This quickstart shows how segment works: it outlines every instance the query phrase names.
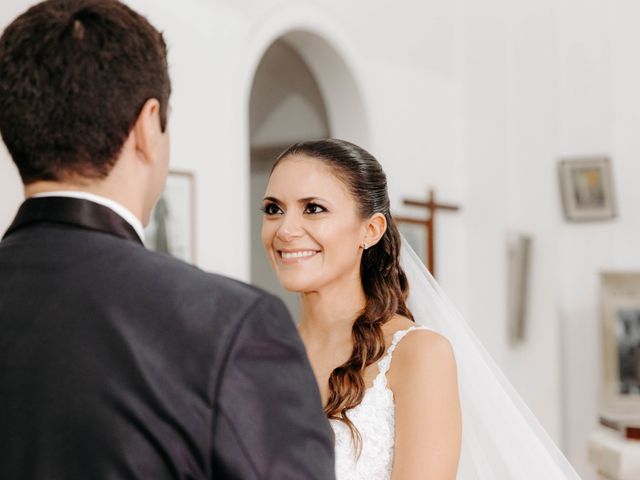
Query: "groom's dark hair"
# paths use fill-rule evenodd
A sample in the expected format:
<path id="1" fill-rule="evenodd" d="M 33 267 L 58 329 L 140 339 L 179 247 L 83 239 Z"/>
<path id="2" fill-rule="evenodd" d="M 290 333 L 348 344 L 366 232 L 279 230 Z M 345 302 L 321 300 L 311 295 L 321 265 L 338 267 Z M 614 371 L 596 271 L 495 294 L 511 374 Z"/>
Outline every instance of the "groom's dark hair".
<path id="1" fill-rule="evenodd" d="M 160 102 L 161 129 L 166 129 L 168 101 L 171 89 L 166 56 L 166 45 L 162 35 L 145 18 L 117 0 L 47 0 L 32 7 L 13 21 L 0 37 L 0 132 L 25 184 L 40 180 L 61 180 L 78 177 L 99 179 L 108 175 L 145 102 L 153 97 Z"/>

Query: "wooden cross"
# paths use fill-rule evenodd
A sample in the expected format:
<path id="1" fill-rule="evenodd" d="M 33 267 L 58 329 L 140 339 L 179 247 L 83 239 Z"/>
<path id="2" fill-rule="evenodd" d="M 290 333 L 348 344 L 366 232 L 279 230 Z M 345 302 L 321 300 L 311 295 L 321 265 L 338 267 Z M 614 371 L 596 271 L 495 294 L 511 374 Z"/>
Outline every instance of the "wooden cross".
<path id="1" fill-rule="evenodd" d="M 423 201 L 407 199 L 403 200 L 403 205 L 426 208 L 428 212 L 428 219 L 421 219 L 412 217 L 398 216 L 394 216 L 395 221 L 399 223 L 405 223 L 419 225 L 423 226 L 426 230 L 426 238 L 427 266 L 428 269 L 434 277 L 436 273 L 435 266 L 435 214 L 438 210 L 457 211 L 461 208 L 455 205 L 437 203 L 435 192 L 432 188 L 428 194 L 428 201 Z"/>

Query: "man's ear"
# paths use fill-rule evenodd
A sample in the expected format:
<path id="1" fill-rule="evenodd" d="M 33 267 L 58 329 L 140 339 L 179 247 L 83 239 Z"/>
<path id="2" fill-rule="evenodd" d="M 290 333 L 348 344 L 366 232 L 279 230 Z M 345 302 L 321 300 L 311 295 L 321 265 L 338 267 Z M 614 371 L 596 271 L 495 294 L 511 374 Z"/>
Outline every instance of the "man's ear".
<path id="1" fill-rule="evenodd" d="M 387 227 L 387 221 L 385 216 L 381 213 L 376 213 L 367 220 L 365 234 L 363 241 L 365 249 L 370 247 L 378 243 L 386 231 Z"/>
<path id="2" fill-rule="evenodd" d="M 152 98 L 145 102 L 134 125 L 133 130 L 135 141 L 135 148 L 138 156 L 144 163 L 153 163 L 156 158 L 156 145 L 160 139 L 162 133 L 160 117 L 160 105 L 158 99 Z"/>

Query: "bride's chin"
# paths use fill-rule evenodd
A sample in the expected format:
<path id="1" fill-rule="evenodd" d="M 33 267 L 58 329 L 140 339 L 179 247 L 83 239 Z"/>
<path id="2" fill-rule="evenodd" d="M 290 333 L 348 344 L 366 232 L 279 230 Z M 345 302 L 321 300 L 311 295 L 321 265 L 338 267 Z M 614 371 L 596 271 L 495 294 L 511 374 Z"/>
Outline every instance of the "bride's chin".
<path id="1" fill-rule="evenodd" d="M 311 290 L 309 283 L 307 280 L 286 279 L 280 278 L 280 283 L 283 288 L 289 292 L 303 294 Z"/>
<path id="2" fill-rule="evenodd" d="M 305 293 L 306 289 L 302 286 L 301 286 L 293 284 L 282 283 L 281 281 L 281 286 L 286 290 L 289 292 L 293 293 L 297 293 L 301 294 Z"/>

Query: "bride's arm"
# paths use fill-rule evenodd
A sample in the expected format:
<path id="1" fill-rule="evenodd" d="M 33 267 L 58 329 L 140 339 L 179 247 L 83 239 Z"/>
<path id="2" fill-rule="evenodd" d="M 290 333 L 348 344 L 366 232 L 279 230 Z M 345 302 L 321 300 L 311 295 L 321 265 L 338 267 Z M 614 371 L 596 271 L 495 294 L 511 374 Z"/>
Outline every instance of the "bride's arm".
<path id="1" fill-rule="evenodd" d="M 392 480 L 455 480 L 460 449 L 461 435 L 461 420 L 455 359 L 449 342 L 439 334 L 429 331 L 414 331 L 409 334 L 399 343 L 394 355 L 389 374 L 390 386 L 394 393 L 396 407 L 395 440 Z"/>

